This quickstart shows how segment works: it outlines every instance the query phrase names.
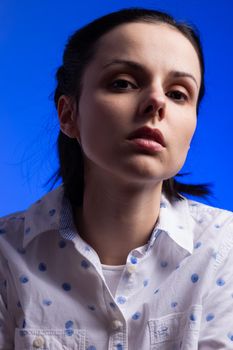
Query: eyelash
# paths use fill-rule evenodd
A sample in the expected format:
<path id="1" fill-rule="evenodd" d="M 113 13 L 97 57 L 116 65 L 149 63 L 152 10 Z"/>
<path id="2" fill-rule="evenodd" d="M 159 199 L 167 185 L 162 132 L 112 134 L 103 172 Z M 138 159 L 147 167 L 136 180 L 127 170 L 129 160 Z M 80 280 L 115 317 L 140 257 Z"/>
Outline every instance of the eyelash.
<path id="1" fill-rule="evenodd" d="M 114 81 L 110 84 L 110 86 L 111 88 L 117 90 L 123 90 L 121 91 L 127 90 L 136 89 L 138 88 L 136 84 L 134 84 L 131 82 L 125 79 L 118 79 Z M 120 82 L 122 82 L 127 84 L 131 86 L 131 89 L 128 89 L 124 87 L 117 87 L 113 85 Z"/>
<path id="2" fill-rule="evenodd" d="M 178 90 L 175 90 L 171 91 L 167 93 L 166 92 L 166 96 L 170 97 L 169 96 L 169 95 L 174 94 L 176 94 L 176 97 L 173 97 L 175 101 L 176 100 L 178 102 L 186 101 L 188 100 L 188 96 L 184 93 Z M 177 94 L 181 97 L 182 98 L 177 98 Z"/>
<path id="3" fill-rule="evenodd" d="M 134 90 L 138 88 L 139 87 L 135 84 L 125 79 L 117 79 L 110 84 L 111 89 L 115 90 L 116 91 L 120 91 L 124 92 L 125 91 Z M 166 96 L 171 98 L 175 100 L 177 102 L 184 102 L 188 100 L 188 96 L 183 92 L 178 90 L 173 90 L 166 93 Z M 117 86 L 113 86 L 118 83 L 120 82 L 126 85 L 127 83 L 127 87 Z M 128 87 L 131 86 L 131 88 Z M 175 93 L 175 97 L 174 95 Z M 173 98 L 172 96 L 173 94 Z"/>

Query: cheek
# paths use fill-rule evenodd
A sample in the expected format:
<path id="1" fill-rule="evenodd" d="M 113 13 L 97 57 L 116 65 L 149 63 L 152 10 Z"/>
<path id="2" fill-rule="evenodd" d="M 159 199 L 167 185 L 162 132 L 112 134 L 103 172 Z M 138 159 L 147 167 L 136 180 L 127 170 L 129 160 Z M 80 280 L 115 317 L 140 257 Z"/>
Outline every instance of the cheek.
<path id="1" fill-rule="evenodd" d="M 195 132 L 196 126 L 196 115 L 195 115 L 190 118 L 184 119 L 183 122 L 177 130 L 178 139 L 180 144 L 180 146 L 185 148 L 190 145 L 192 138 Z"/>

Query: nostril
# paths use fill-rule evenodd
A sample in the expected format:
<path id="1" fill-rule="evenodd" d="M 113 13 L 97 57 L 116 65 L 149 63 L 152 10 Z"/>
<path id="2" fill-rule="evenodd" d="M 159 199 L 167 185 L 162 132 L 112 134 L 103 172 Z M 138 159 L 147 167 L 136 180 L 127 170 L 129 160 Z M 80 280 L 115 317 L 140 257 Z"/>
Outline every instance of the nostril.
<path id="1" fill-rule="evenodd" d="M 153 105 L 149 105 L 145 110 L 145 113 L 148 113 L 154 110 L 154 109 Z"/>

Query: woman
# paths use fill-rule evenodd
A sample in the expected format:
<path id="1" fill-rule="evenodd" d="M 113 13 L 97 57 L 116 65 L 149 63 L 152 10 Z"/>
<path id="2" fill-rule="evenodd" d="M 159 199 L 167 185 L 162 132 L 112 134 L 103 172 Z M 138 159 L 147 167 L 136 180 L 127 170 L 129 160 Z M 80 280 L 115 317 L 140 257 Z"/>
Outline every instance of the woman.
<path id="1" fill-rule="evenodd" d="M 204 66 L 202 50 L 197 34 L 187 25 L 178 23 L 165 13 L 143 9 L 126 9 L 104 16 L 76 32 L 70 39 L 65 49 L 62 66 L 58 69 L 55 99 L 61 130 L 58 140 L 60 167 L 56 178 L 62 177 L 63 185 L 48 194 L 25 212 L 3 218 L 1 224 L 1 349 L 146 349 L 233 349 L 232 250 L 233 242 L 231 213 L 186 199 L 180 192 L 198 194 L 207 193 L 204 187 L 181 185 L 173 179 L 184 163 L 196 125 L 198 107 L 204 93 Z"/>

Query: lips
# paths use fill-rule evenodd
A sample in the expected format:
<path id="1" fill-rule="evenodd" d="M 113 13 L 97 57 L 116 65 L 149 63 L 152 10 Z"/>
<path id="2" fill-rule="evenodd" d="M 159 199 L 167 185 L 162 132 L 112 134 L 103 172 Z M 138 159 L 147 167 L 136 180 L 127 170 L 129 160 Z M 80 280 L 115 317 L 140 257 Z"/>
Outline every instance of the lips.
<path id="1" fill-rule="evenodd" d="M 138 139 L 151 140 L 155 142 L 160 144 L 161 146 L 165 147 L 166 145 L 163 135 L 159 129 L 154 129 L 146 126 L 141 128 L 140 128 L 131 133 L 128 138 L 129 140 Z"/>

